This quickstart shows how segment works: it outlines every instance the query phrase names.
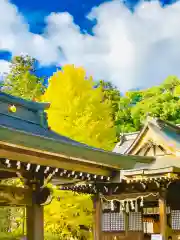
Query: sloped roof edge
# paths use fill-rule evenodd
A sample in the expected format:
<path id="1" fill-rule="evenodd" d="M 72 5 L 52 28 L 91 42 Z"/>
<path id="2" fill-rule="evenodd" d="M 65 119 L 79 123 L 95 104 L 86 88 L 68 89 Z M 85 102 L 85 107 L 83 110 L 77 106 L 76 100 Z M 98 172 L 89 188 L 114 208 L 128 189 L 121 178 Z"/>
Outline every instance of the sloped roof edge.
<path id="1" fill-rule="evenodd" d="M 129 155 L 124 156 L 124 155 L 106 151 L 99 149 L 94 149 L 81 145 L 74 145 L 70 143 L 56 140 L 57 139 L 52 139 L 36 135 L 29 134 L 25 132 L 3 127 L 0 128 L 1 141 L 8 144 L 18 145 L 16 146 L 23 147 L 33 149 L 39 151 L 47 152 L 47 154 L 58 155 L 58 156 L 63 155 L 65 158 L 78 159 L 86 162 L 93 163 L 100 166 L 107 166 L 110 168 L 119 169 L 128 168 L 132 168 L 137 162 L 148 163 L 154 161 L 154 157 L 127 156 Z"/>
<path id="2" fill-rule="evenodd" d="M 136 147 L 140 139 L 141 139 L 148 129 L 149 127 L 150 129 L 152 125 L 153 125 L 161 129 L 161 125 L 166 125 L 170 127 L 172 129 L 176 131 L 179 131 L 180 129 L 180 124 L 175 125 L 166 121 L 156 118 L 152 118 L 148 117 L 144 126 L 140 131 L 138 135 L 130 146 L 130 147 L 123 153 L 127 155 L 127 154 L 131 154 L 132 150 Z"/>
<path id="3" fill-rule="evenodd" d="M 70 138 L 63 136 L 52 131 L 48 128 L 48 124 L 42 124 L 42 120 L 46 122 L 47 120 L 45 115 L 39 117 L 39 111 L 44 113 L 44 109 L 45 109 L 50 105 L 48 104 L 38 103 L 21 99 L 22 98 L 15 97 L 0 91 L 0 103 L 2 107 L 0 113 L 0 140 L 3 146 L 12 144 L 18 148 L 24 148 L 33 149 L 33 151 L 45 151 L 50 155 L 58 155 L 58 157 L 63 156 L 65 158 L 81 159 L 81 161 L 85 161 L 91 163 L 101 166 L 104 165 L 114 168 L 118 169 L 123 168 L 131 168 L 137 162 L 153 162 L 153 157 L 126 156 L 101 149 L 95 148 L 79 142 L 75 141 Z M 9 104 L 16 105 L 17 111 L 14 113 L 8 110 Z"/>

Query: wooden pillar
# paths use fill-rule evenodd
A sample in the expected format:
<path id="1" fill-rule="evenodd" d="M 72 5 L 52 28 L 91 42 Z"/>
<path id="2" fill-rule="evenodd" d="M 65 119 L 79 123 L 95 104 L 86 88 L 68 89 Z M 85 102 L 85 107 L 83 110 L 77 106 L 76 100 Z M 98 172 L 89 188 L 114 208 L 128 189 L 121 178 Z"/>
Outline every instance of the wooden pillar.
<path id="1" fill-rule="evenodd" d="M 125 227 L 125 234 L 127 237 L 129 230 L 129 214 L 125 212 L 124 211 L 124 215 Z"/>
<path id="2" fill-rule="evenodd" d="M 102 220 L 102 205 L 101 200 L 99 196 L 100 195 L 95 195 L 94 197 L 93 195 L 93 199 L 94 213 L 94 218 L 93 235 L 93 239 L 96 240 L 101 240 L 102 238 L 101 234 L 102 232 L 102 228 L 101 224 Z"/>
<path id="3" fill-rule="evenodd" d="M 144 216 L 143 207 L 140 212 L 141 212 L 141 230 L 140 239 L 143 240 L 144 238 L 144 220 L 143 222 L 144 218 Z"/>
<path id="4" fill-rule="evenodd" d="M 39 178 L 41 179 L 39 180 L 36 179 L 31 181 L 27 181 L 26 186 L 28 188 L 31 190 L 31 194 L 32 204 L 28 206 L 26 206 L 26 214 L 27 240 L 44 240 L 44 207 L 40 204 L 42 195 L 41 197 L 41 187 L 43 183 L 43 178 Z"/>
<path id="5" fill-rule="evenodd" d="M 27 206 L 26 209 L 27 233 L 27 240 L 44 240 L 44 210 L 43 206 L 41 206 L 37 204 L 32 204 L 32 206 Z"/>
<path id="6" fill-rule="evenodd" d="M 162 240 L 167 240 L 167 217 L 166 206 L 167 208 L 166 201 L 166 190 L 163 190 L 161 194 L 160 193 L 159 202 L 159 208 L 160 224 L 160 233 L 162 236 Z"/>

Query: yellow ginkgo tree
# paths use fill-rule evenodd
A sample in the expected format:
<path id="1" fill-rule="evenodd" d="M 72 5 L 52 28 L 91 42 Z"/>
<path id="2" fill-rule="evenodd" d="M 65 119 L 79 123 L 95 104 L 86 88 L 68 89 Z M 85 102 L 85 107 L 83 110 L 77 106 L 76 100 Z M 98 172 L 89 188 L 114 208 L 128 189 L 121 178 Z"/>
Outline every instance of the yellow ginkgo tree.
<path id="1" fill-rule="evenodd" d="M 56 72 L 52 77 L 50 77 L 47 89 L 42 97 L 42 101 L 51 103 L 49 110 L 47 111 L 48 115 L 48 122 L 51 129 L 58 133 L 94 147 L 111 150 L 115 141 L 115 130 L 112 119 L 112 110 L 110 102 L 108 100 L 104 100 L 102 88 L 96 87 L 92 77 L 87 78 L 85 70 L 82 68 L 77 68 L 73 65 L 66 65 L 61 70 Z"/>
<path id="2" fill-rule="evenodd" d="M 66 191 L 54 190 L 54 197 L 52 203 L 49 205 L 45 206 L 45 239 L 50 240 L 71 240 L 69 239 L 76 240 L 81 239 L 92 240 L 92 234 L 93 216 L 92 211 L 93 213 L 93 206 L 92 201 L 90 195 L 86 195 L 74 193 L 70 191 Z"/>

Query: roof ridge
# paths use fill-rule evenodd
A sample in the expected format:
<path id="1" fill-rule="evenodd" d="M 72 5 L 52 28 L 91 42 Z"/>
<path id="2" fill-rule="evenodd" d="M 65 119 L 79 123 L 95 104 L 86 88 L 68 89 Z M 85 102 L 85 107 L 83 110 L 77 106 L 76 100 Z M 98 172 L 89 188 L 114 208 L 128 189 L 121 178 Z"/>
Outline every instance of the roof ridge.
<path id="1" fill-rule="evenodd" d="M 123 135 L 121 136 L 125 135 L 129 135 L 138 134 L 139 132 L 140 131 L 136 131 L 134 132 L 128 132 L 120 133 L 120 136 Z"/>
<path id="2" fill-rule="evenodd" d="M 157 126 L 161 128 L 163 128 L 163 126 L 167 126 L 174 130 L 178 131 L 179 133 L 180 129 L 180 125 L 174 124 L 170 122 L 159 119 L 157 119 Z"/>
<path id="3" fill-rule="evenodd" d="M 23 99 L 15 96 L 13 96 L 4 92 L 3 93 L 0 89 L 0 101 L 3 101 L 11 103 L 14 105 L 17 105 L 15 104 L 22 106 L 31 110 L 40 111 L 44 111 L 44 110 L 49 108 L 50 104 L 51 103 L 44 103 L 36 102 L 28 100 Z"/>
<path id="4" fill-rule="evenodd" d="M 141 130 L 132 132 L 126 132 L 122 133 L 124 132 L 120 133 L 120 137 L 126 135 L 124 136 L 128 135 L 139 134 L 137 133 L 141 132 L 142 128 Z M 163 121 L 163 122 L 168 124 L 172 126 L 180 128 L 180 123 L 176 124 L 170 123 L 166 121 L 162 120 L 158 118 L 157 117 L 156 121 L 159 120 Z"/>

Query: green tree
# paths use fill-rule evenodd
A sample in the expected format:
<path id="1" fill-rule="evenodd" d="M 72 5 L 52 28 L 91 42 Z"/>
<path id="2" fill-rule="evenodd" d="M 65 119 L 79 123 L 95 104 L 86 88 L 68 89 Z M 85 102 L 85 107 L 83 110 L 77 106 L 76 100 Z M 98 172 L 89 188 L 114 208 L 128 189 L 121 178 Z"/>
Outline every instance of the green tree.
<path id="1" fill-rule="evenodd" d="M 92 78 L 87 79 L 86 74 L 83 68 L 76 68 L 72 65 L 67 65 L 60 71 L 56 72 L 49 80 L 49 84 L 47 89 L 42 99 L 42 100 L 46 102 L 50 102 L 50 107 L 48 111 L 47 110 L 49 126 L 56 132 L 69 137 L 80 142 L 104 149 L 111 149 L 114 145 L 116 135 L 115 133 L 115 129 L 113 125 L 112 114 L 112 110 L 110 101 L 104 98 L 104 94 L 101 87 L 94 88 L 94 82 Z"/>
<path id="2" fill-rule="evenodd" d="M 177 77 L 173 76 L 169 76 L 163 83 L 158 86 L 151 87 L 151 88 L 139 91 L 133 91 L 127 92 L 125 96 L 121 97 L 119 104 L 119 108 L 116 114 L 116 126 L 118 133 L 123 132 L 128 132 L 137 131 L 141 128 L 148 114 L 153 117 L 157 117 L 170 122 L 175 123 L 180 123 L 180 81 Z"/>
<path id="3" fill-rule="evenodd" d="M 127 97 L 121 97 L 121 98 L 119 102 L 119 109 L 116 113 L 115 118 L 115 122 L 117 134 L 119 136 L 120 133 L 131 132 L 137 131 L 134 125 L 133 119 L 131 115 L 131 107 L 132 109 L 131 101 L 132 100 Z"/>
<path id="4" fill-rule="evenodd" d="M 35 59 L 34 59 L 29 56 L 17 56 L 12 59 L 10 70 L 10 71 L 5 78 L 2 86 L 1 90 L 12 95 L 20 97 L 29 100 L 39 100 L 39 99 L 42 94 L 44 90 L 43 81 L 43 79 L 39 78 L 35 75 Z"/>
<path id="5" fill-rule="evenodd" d="M 175 76 L 169 76 L 160 86 L 160 88 L 164 90 L 164 91 L 168 91 L 173 94 L 176 87 L 179 86 L 180 86 L 180 80 Z"/>
<path id="6" fill-rule="evenodd" d="M 95 87 L 99 87 L 101 88 L 103 93 L 104 93 L 104 100 L 108 100 L 111 104 L 112 108 L 112 115 L 113 119 L 115 119 L 115 115 L 118 110 L 118 105 L 120 100 L 121 94 L 120 96 L 120 91 L 118 90 L 116 86 L 114 86 L 111 82 L 107 82 L 103 80 L 101 80 L 96 83 Z"/>

